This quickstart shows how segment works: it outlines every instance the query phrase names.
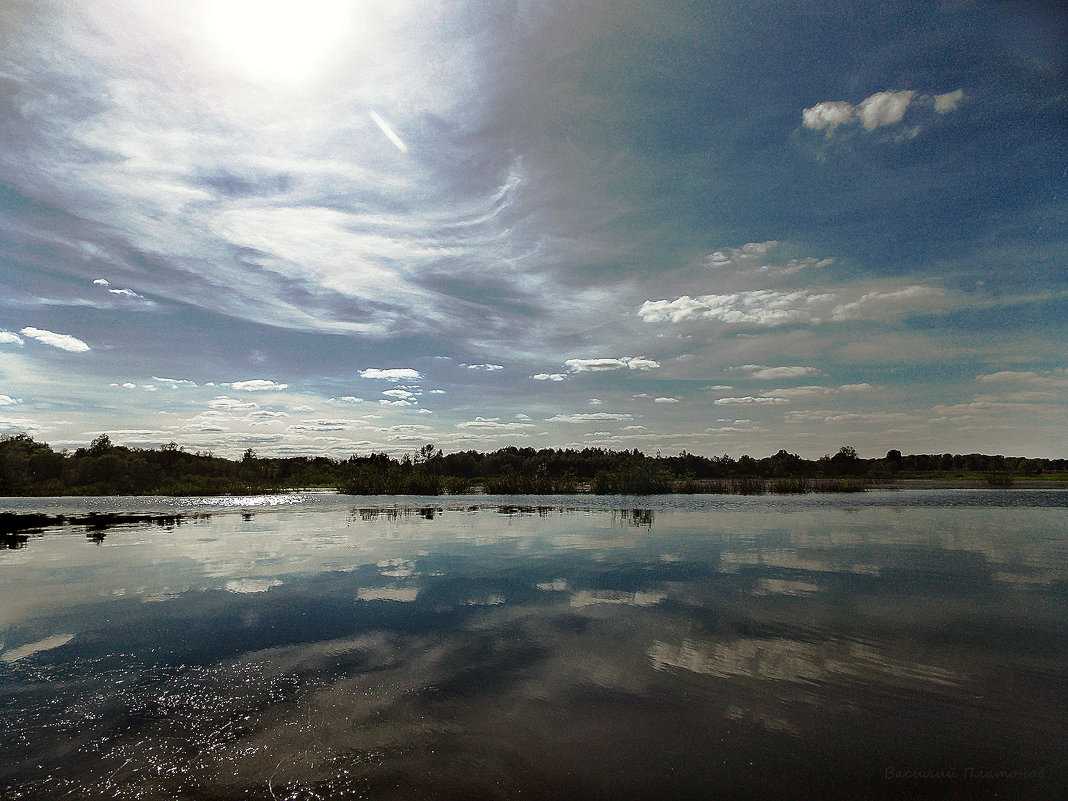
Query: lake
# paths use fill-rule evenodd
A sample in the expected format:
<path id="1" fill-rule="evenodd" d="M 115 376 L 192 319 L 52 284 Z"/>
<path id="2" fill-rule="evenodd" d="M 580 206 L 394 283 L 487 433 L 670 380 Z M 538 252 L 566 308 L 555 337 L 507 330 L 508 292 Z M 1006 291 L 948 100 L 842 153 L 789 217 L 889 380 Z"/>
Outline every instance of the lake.
<path id="1" fill-rule="evenodd" d="M 37 532 L 4 539 L 0 569 L 0 797 L 16 799 L 627 799 L 631 798 L 728 799 L 1054 798 L 1065 784 L 1068 701 L 1068 490 L 909 490 L 834 496 L 739 496 L 366 498 L 315 493 L 220 498 L 0 499 L 0 511 L 65 516 Z"/>

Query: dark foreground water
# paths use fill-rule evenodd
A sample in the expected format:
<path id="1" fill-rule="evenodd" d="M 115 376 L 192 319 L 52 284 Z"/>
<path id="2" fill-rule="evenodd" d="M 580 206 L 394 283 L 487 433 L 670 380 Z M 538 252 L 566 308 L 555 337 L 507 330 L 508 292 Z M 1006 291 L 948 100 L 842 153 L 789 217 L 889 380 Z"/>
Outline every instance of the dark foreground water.
<path id="1" fill-rule="evenodd" d="M 0 554 L 0 797 L 18 799 L 684 799 L 1055 798 L 1065 784 L 1068 701 L 1068 491 L 882 491 L 842 497 L 482 498 L 379 500 L 312 494 L 231 499 L 0 500 L 0 510 L 75 516 L 26 538 L 8 537 Z"/>

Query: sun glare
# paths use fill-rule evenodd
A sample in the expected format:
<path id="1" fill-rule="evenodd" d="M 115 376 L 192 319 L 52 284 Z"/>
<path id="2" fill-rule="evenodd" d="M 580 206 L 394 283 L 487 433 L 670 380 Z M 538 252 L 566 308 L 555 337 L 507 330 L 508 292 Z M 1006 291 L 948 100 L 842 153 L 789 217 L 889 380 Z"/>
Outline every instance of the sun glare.
<path id="1" fill-rule="evenodd" d="M 353 3 L 349 0 L 209 0 L 205 9 L 208 32 L 218 56 L 228 62 L 248 79 L 265 82 L 298 83 L 314 77 L 334 53 L 343 38 L 351 31 Z"/>

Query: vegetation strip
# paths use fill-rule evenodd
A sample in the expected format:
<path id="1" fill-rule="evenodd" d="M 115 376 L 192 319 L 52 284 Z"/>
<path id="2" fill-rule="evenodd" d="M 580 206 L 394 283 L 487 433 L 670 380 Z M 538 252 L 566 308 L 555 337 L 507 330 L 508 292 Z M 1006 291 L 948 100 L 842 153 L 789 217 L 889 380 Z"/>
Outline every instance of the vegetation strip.
<path id="1" fill-rule="evenodd" d="M 684 452 L 672 457 L 649 456 L 636 450 L 506 448 L 488 453 L 469 451 L 446 454 L 429 444 L 398 459 L 382 453 L 338 459 L 323 456 L 263 458 L 250 449 L 237 461 L 202 452 L 191 453 L 173 443 L 152 450 L 114 445 L 106 434 L 96 438 L 89 447 L 61 453 L 25 434 L 0 437 L 0 496 L 117 495 L 149 494 L 178 496 L 240 494 L 300 488 L 331 488 L 358 495 L 438 495 L 482 491 L 493 494 L 565 494 L 587 492 L 599 494 L 720 493 L 746 494 L 862 491 L 876 484 L 911 479 L 964 479 L 992 486 L 1011 486 L 1017 478 L 1068 479 L 1068 460 L 979 455 L 904 455 L 893 449 L 880 459 L 862 459 L 849 445 L 813 461 L 782 450 L 766 458 L 718 456 L 706 457 Z"/>

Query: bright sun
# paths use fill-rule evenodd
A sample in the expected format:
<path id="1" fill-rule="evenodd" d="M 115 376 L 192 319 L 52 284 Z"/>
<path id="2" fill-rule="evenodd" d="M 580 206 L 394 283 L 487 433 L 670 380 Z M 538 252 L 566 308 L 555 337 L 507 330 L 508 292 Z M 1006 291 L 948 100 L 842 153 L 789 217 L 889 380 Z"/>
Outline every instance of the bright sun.
<path id="1" fill-rule="evenodd" d="M 249 79 L 265 82 L 299 83 L 314 76 L 330 57 L 342 39 L 351 29 L 352 0 L 209 0 L 205 10 L 208 29 L 218 54 Z"/>

